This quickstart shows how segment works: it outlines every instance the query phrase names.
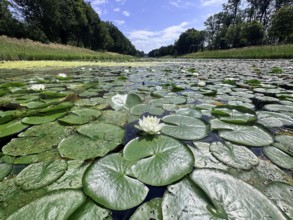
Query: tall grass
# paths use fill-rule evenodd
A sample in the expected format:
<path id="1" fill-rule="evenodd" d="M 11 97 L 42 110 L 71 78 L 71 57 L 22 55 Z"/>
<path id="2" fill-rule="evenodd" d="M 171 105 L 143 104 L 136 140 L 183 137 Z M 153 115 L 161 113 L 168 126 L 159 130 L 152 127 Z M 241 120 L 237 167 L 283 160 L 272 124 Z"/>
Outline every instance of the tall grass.
<path id="1" fill-rule="evenodd" d="M 293 57 L 293 44 L 288 44 L 290 45 L 284 45 L 262 46 L 258 46 L 241 48 L 224 50 L 208 51 L 199 52 L 185 55 L 182 57 L 189 58 L 209 58 L 213 59 L 220 58 L 225 58 L 246 59 L 282 59 L 280 58 L 287 59 L 292 59 Z"/>
<path id="2" fill-rule="evenodd" d="M 0 60 L 113 60 L 111 59 L 119 60 L 119 59 L 123 60 L 130 59 L 132 56 L 123 55 L 115 53 L 105 52 L 98 52 L 82 48 L 57 44 L 49 43 L 51 44 L 44 44 L 30 40 L 26 39 L 19 39 L 11 38 L 4 36 L 0 36 Z"/>

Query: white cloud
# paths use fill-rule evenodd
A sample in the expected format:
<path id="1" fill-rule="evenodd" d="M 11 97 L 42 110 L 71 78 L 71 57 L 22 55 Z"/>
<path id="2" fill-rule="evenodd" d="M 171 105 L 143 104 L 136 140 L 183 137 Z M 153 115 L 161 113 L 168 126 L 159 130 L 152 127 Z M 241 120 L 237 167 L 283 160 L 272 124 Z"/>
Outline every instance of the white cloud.
<path id="1" fill-rule="evenodd" d="M 130 15 L 131 14 L 127 11 L 123 11 L 122 15 L 123 14 L 125 16 L 129 17 Z"/>
<path id="2" fill-rule="evenodd" d="M 116 12 L 120 12 L 120 8 L 114 8 L 113 11 Z"/>
<path id="3" fill-rule="evenodd" d="M 139 30 L 133 31 L 128 34 L 128 37 L 138 50 L 142 50 L 147 53 L 152 50 L 155 49 L 172 44 L 178 39 L 180 34 L 187 30 L 189 28 L 191 28 L 190 23 L 186 22 L 182 22 L 181 24 L 168 27 L 164 29 L 159 31 L 155 31 Z"/>
<path id="4" fill-rule="evenodd" d="M 107 2 L 109 0 L 92 0 L 94 1 L 90 1 L 91 6 L 95 9 L 94 10 L 99 14 L 100 17 L 102 14 L 106 14 L 107 12 L 107 10 L 105 9 L 103 9 L 103 7 Z"/>
<path id="5" fill-rule="evenodd" d="M 126 0 L 116 0 L 116 2 L 121 4 L 121 5 L 125 4 Z"/>
<path id="6" fill-rule="evenodd" d="M 119 25 L 125 24 L 125 21 L 123 20 L 114 20 L 115 23 Z"/>
<path id="7" fill-rule="evenodd" d="M 226 0 L 200 0 L 201 4 L 201 6 L 207 7 L 208 6 L 217 6 L 221 5 L 226 2 L 228 1 Z"/>
<path id="8" fill-rule="evenodd" d="M 91 5 L 94 6 L 102 5 L 108 2 L 106 1 L 108 0 L 93 0 L 92 2 L 91 0 Z"/>
<path id="9" fill-rule="evenodd" d="M 186 8 L 194 6 L 196 6 L 196 4 L 192 2 L 188 1 L 180 0 L 172 0 L 168 2 L 170 3 L 169 4 L 178 8 Z"/>

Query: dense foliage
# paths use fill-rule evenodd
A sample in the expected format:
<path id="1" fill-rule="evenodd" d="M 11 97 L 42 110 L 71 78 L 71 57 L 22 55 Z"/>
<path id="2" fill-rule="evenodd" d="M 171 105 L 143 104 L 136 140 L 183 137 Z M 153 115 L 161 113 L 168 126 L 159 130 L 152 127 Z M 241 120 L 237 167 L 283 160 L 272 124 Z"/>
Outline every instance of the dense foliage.
<path id="1" fill-rule="evenodd" d="M 61 1 L 55 0 L 28 0 L 24 1 L 20 0 L 0 0 L 0 35 L 6 35 L 12 37 L 23 38 L 27 38 L 38 41 L 45 42 L 61 43 L 67 45 L 71 45 L 83 47 L 95 50 L 104 50 L 132 55 L 136 55 L 137 53 L 136 49 L 126 37 L 111 23 L 101 21 L 98 14 L 94 10 L 91 5 L 83 0 L 65 0 Z"/>
<path id="2" fill-rule="evenodd" d="M 178 40 L 172 45 L 153 50 L 148 55 L 152 57 L 156 57 L 170 55 L 180 55 L 200 51 L 204 49 L 213 50 L 236 48 L 249 46 L 275 44 L 276 43 L 293 43 L 293 0 L 266 0 L 262 1 L 252 0 L 228 0 L 227 4 L 223 4 L 223 8 L 221 12 L 211 15 L 205 22 L 205 30 L 201 31 L 193 29 L 189 29 L 180 35 Z"/>

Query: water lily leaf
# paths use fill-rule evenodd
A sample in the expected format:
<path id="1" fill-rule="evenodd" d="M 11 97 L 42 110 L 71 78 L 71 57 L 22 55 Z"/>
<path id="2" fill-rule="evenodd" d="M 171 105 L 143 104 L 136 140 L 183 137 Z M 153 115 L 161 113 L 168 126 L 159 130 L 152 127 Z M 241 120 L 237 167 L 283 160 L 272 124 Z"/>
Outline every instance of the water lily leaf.
<path id="1" fill-rule="evenodd" d="M 167 124 L 162 128 L 162 133 L 177 138 L 185 140 L 198 140 L 203 138 L 207 136 L 209 131 L 209 129 L 207 125 L 202 121 L 200 119 L 196 119 L 192 117 L 177 115 L 171 115 L 163 118 L 162 121 Z"/>
<path id="2" fill-rule="evenodd" d="M 87 200 L 81 207 L 70 216 L 69 220 L 89 220 L 93 219 L 98 220 L 112 220 L 111 213 L 110 211 L 101 207 L 97 205 L 91 200 Z"/>
<path id="3" fill-rule="evenodd" d="M 87 108 L 81 108 L 83 109 L 79 109 L 71 111 L 68 115 L 61 119 L 59 119 L 59 121 L 67 124 L 74 125 L 80 125 L 88 123 L 91 121 L 95 120 L 100 117 L 102 113 L 99 110 Z"/>
<path id="4" fill-rule="evenodd" d="M 57 150 L 56 149 L 52 149 L 38 154 L 27 155 L 18 157 L 13 161 L 13 164 L 17 165 L 20 164 L 30 164 L 40 162 L 45 162 L 55 160 L 60 160 L 61 158 Z"/>
<path id="5" fill-rule="evenodd" d="M 7 163 L 1 163 L 1 160 L 0 163 L 0 181 L 1 181 L 10 173 L 12 169 L 12 165 Z"/>
<path id="6" fill-rule="evenodd" d="M 63 139 L 65 135 L 66 129 L 65 127 L 60 125 L 56 122 L 51 122 L 44 124 L 35 126 L 30 128 L 24 132 L 20 133 L 17 138 L 12 139 L 9 143 L 2 148 L 3 153 L 9 155 L 16 156 L 20 156 L 41 153 L 51 149 L 57 146 L 59 142 Z"/>
<path id="7" fill-rule="evenodd" d="M 263 148 L 263 151 L 266 157 L 270 159 L 272 162 L 280 167 L 287 169 L 293 169 L 293 157 L 287 154 L 281 150 L 275 147 L 270 146 Z"/>
<path id="8" fill-rule="evenodd" d="M 293 136 L 283 135 L 278 135 L 274 137 L 277 142 L 273 144 L 276 147 L 292 156 L 293 156 Z"/>
<path id="9" fill-rule="evenodd" d="M 18 120 L 15 120 L 8 123 L 0 125 L 0 138 L 6 137 L 11 135 L 16 134 L 20 132 L 28 127 L 30 127 L 29 126 L 22 123 Z"/>
<path id="10" fill-rule="evenodd" d="M 129 142 L 125 147 L 123 151 L 123 157 L 127 160 L 131 161 L 134 163 L 131 169 L 135 177 L 141 181 L 147 184 L 155 186 L 162 186 L 167 185 L 182 178 L 182 177 L 191 172 L 193 168 L 194 160 L 193 156 L 189 149 L 182 143 L 170 137 L 164 136 L 158 136 L 151 139 L 141 139 L 137 138 Z M 160 170 L 161 175 L 158 175 L 158 170 Z"/>
<path id="11" fill-rule="evenodd" d="M 87 170 L 83 178 L 83 187 L 85 193 L 94 200 L 98 203 L 110 209 L 117 210 L 123 210 L 131 208 L 136 206 L 140 204 L 145 198 L 148 192 L 148 188 L 144 184 L 137 180 L 130 177 L 126 174 L 132 163 L 126 160 L 119 154 L 111 154 L 93 163 Z"/>
<path id="12" fill-rule="evenodd" d="M 260 147 L 269 145 L 273 143 L 273 137 L 268 132 L 261 128 L 255 125 L 253 126 L 230 124 L 223 122 L 217 119 L 215 119 L 211 121 L 211 127 L 214 129 L 219 130 L 219 136 L 231 142 L 243 145 L 256 147 Z"/>
<path id="13" fill-rule="evenodd" d="M 283 126 L 292 125 L 293 124 L 293 120 L 290 116 L 283 114 L 274 112 L 262 111 L 260 112 L 258 112 L 258 123 L 262 124 L 267 127 L 279 127 Z"/>
<path id="14" fill-rule="evenodd" d="M 40 97 L 43 99 L 57 98 L 64 97 L 65 97 L 71 93 L 67 92 L 63 92 L 53 91 L 54 90 L 50 91 L 48 89 L 47 91 L 43 91 L 40 93 Z"/>
<path id="15" fill-rule="evenodd" d="M 195 170 L 191 175 L 192 181 L 196 183 L 203 191 L 209 198 L 212 202 L 213 211 L 220 214 L 219 219 L 223 218 L 230 219 L 245 219 L 249 216 L 250 219 L 260 219 L 265 216 L 269 219 L 286 219 L 282 212 L 278 209 L 276 205 L 260 192 L 253 187 L 246 183 L 230 175 L 220 171 L 208 169 L 203 169 L 201 170 Z M 207 206 L 203 207 L 206 208 Z"/>
<path id="16" fill-rule="evenodd" d="M 127 97 L 125 107 L 129 109 L 130 109 L 135 106 L 142 103 L 142 101 L 140 97 L 138 95 L 134 94 L 128 94 Z"/>
<path id="17" fill-rule="evenodd" d="M 201 118 L 202 116 L 202 115 L 201 111 L 194 109 L 187 108 L 183 108 L 176 111 L 177 116 L 178 115 L 188 116 L 190 117 L 197 118 Z"/>
<path id="18" fill-rule="evenodd" d="M 67 168 L 67 164 L 66 161 L 62 160 L 57 160 L 55 161 L 43 162 L 32 164 L 27 167 L 20 172 L 15 179 L 15 183 L 23 189 L 26 190 L 37 189 L 46 186 L 50 184 L 62 176 L 65 172 Z"/>
<path id="19" fill-rule="evenodd" d="M 195 159 L 194 167 L 199 168 L 213 168 L 223 170 L 228 170 L 229 168 L 228 166 L 224 164 L 212 155 L 212 154 L 209 149 L 210 147 L 210 143 L 200 142 L 194 142 L 192 143 L 196 146 L 194 147 L 190 147 Z"/>
<path id="20" fill-rule="evenodd" d="M 22 123 L 30 125 L 35 125 L 44 124 L 50 122 L 52 122 L 60 118 L 61 118 L 67 114 L 65 113 L 56 113 L 56 114 L 41 116 L 32 116 L 26 117 L 22 119 Z"/>
<path id="21" fill-rule="evenodd" d="M 135 106 L 130 109 L 130 113 L 134 115 L 139 116 L 142 114 L 147 113 L 145 112 L 149 113 L 153 115 L 162 115 L 164 112 L 164 110 L 160 107 L 155 106 L 151 105 L 143 104 L 139 104 Z"/>
<path id="22" fill-rule="evenodd" d="M 47 107 L 48 105 L 47 103 L 40 101 L 32 101 L 34 102 L 24 103 L 26 104 L 21 104 L 21 105 L 30 109 L 35 109 Z"/>
<path id="23" fill-rule="evenodd" d="M 47 186 L 47 189 L 50 191 L 60 189 L 81 189 L 82 187 L 82 178 L 84 173 L 90 164 L 91 163 L 84 164 L 84 161 L 78 160 L 71 160 L 67 162 L 68 166 L 67 170 L 66 171 L 63 176 L 62 176 L 51 184 Z"/>
<path id="24" fill-rule="evenodd" d="M 75 105 L 71 102 L 63 102 L 57 105 L 51 105 L 45 108 L 38 110 L 40 113 L 49 113 L 51 114 L 59 112 L 63 112 L 72 108 Z"/>
<path id="25" fill-rule="evenodd" d="M 16 220 L 23 219 L 38 220 L 42 219 L 51 220 L 62 219 L 66 219 L 77 209 L 83 204 L 86 199 L 85 195 L 81 191 L 68 189 L 66 190 L 60 190 L 51 192 L 40 198 L 26 205 L 8 217 L 7 220 Z"/>
<path id="26" fill-rule="evenodd" d="M 161 207 L 162 199 L 160 198 L 155 198 L 143 204 L 139 207 L 137 209 L 131 217 L 130 220 L 137 220 L 148 219 L 163 220 L 162 212 Z"/>
<path id="27" fill-rule="evenodd" d="M 129 117 L 129 113 L 128 112 L 118 111 L 107 110 L 102 112 L 102 116 L 98 120 L 104 123 L 114 124 L 122 127 L 126 125 Z"/>
<path id="28" fill-rule="evenodd" d="M 276 104 L 268 104 L 264 106 L 265 109 L 269 111 L 284 112 L 293 112 L 293 106 L 286 105 Z"/>
<path id="29" fill-rule="evenodd" d="M 241 169 L 248 170 L 255 166 L 259 164 L 258 158 L 254 153 L 245 147 L 243 146 L 237 145 L 227 142 L 223 143 L 219 142 L 215 142 L 210 145 L 210 151 L 212 152 L 213 156 L 225 164 L 229 166 L 237 169 Z"/>
<path id="30" fill-rule="evenodd" d="M 291 186 L 287 184 L 279 182 L 271 182 L 266 188 L 264 192 L 265 195 L 271 200 L 285 213 L 286 213 L 289 218 L 289 219 L 293 219 L 293 199 L 292 201 L 293 195 L 293 186 Z"/>
<path id="31" fill-rule="evenodd" d="M 165 97 L 166 101 L 167 100 L 172 104 L 180 105 L 181 104 L 185 104 L 187 100 L 185 97 L 175 96 L 168 96 L 170 97 Z"/>

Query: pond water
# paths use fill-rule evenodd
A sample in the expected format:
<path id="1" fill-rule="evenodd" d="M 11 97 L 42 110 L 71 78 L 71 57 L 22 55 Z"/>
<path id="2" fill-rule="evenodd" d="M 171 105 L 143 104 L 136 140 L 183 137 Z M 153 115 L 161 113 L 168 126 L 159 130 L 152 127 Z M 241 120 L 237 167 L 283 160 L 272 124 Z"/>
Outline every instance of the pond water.
<path id="1" fill-rule="evenodd" d="M 293 60 L 163 60 L 155 64 L 136 66 L 131 63 L 127 66 L 102 66 L 82 67 L 45 73 L 33 73 L 21 75 L 20 70 L 0 79 L 0 219 L 13 219 L 28 215 L 41 219 L 49 213 L 53 203 L 58 201 L 65 211 L 56 208 L 55 217 L 77 219 L 93 218 L 97 215 L 102 219 L 162 219 L 162 215 L 167 219 L 201 219 L 210 217 L 243 219 L 248 215 L 253 219 L 265 215 L 277 219 L 293 218 L 292 200 L 293 192 Z M 140 119 L 156 116 L 164 125 L 156 135 L 149 135 L 137 128 Z M 75 204 L 65 204 L 70 196 L 77 199 Z M 232 211 L 229 199 L 235 202 L 236 212 Z M 259 199 L 265 204 L 260 208 L 255 202 Z M 255 193 L 251 201 L 244 194 Z M 252 204 L 245 204 L 246 199 Z"/>

